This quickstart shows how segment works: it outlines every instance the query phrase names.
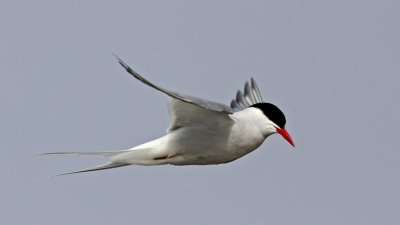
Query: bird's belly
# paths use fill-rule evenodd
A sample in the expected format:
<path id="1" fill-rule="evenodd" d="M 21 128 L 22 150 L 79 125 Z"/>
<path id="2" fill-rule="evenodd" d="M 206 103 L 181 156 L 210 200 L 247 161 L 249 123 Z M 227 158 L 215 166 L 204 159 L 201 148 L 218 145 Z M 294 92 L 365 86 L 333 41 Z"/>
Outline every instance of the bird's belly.
<path id="1" fill-rule="evenodd" d="M 175 146 L 176 154 L 168 160 L 169 164 L 178 165 L 200 165 L 217 164 L 228 163 L 245 155 L 257 148 L 262 142 L 262 140 L 257 142 L 245 140 L 239 140 L 238 137 L 232 137 L 230 132 L 226 132 L 226 129 L 217 130 L 217 129 L 204 131 L 204 129 L 182 128 L 183 129 L 175 134 L 174 138 L 170 138 L 171 142 L 168 146 Z"/>

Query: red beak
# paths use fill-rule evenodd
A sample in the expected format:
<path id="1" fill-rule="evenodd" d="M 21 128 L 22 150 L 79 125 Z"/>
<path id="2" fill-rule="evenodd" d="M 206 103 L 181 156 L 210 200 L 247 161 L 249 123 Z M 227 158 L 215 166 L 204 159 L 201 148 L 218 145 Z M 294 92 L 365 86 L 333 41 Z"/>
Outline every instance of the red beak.
<path id="1" fill-rule="evenodd" d="M 295 145 L 292 139 L 289 134 L 283 127 L 283 129 L 279 128 L 276 128 L 276 131 L 284 138 L 294 147 L 295 147 Z"/>

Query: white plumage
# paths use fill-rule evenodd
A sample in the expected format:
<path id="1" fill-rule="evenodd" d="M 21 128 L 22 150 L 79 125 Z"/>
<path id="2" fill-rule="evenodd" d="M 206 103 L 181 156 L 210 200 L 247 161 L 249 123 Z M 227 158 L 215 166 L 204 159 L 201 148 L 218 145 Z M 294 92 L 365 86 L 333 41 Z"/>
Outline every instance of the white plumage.
<path id="1" fill-rule="evenodd" d="M 67 173 L 61 175 L 107 169 L 135 164 L 136 165 L 159 165 L 163 164 L 182 165 L 199 165 L 218 164 L 230 162 L 245 155 L 259 147 L 268 136 L 278 132 L 294 146 L 293 142 L 284 127 L 286 121 L 283 114 L 277 107 L 267 103 L 262 103 L 262 98 L 254 78 L 245 84 L 244 92 L 238 91 L 236 99 L 231 101 L 231 107 L 221 104 L 167 90 L 148 81 L 133 70 L 119 58 L 117 57 L 121 65 L 133 76 L 144 83 L 168 95 L 169 97 L 168 107 L 171 118 L 171 123 L 165 136 L 132 148 L 128 150 L 101 152 L 64 152 L 44 153 L 48 155 L 55 155 L 101 156 L 110 158 L 110 162 L 90 169 Z M 273 119 L 278 120 L 273 123 Z"/>

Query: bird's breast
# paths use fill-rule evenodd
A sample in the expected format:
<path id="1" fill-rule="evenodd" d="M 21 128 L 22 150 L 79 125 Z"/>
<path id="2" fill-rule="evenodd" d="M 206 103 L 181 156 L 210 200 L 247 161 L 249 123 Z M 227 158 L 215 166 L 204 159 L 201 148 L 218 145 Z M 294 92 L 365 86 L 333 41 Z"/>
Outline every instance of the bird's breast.
<path id="1" fill-rule="evenodd" d="M 195 165 L 218 164 L 230 162 L 247 154 L 255 149 L 262 144 L 264 137 L 258 132 L 243 132 L 247 130 L 239 126 L 222 127 L 184 127 L 177 130 L 172 133 L 173 137 L 170 140 L 169 146 L 175 148 L 177 153 L 171 161 L 171 164 L 180 165 Z"/>

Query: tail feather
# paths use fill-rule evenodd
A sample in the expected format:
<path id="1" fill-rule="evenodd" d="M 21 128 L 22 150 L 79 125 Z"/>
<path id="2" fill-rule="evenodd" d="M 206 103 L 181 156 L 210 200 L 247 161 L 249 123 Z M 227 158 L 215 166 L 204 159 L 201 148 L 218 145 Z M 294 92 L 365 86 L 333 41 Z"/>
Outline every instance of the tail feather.
<path id="1" fill-rule="evenodd" d="M 170 158 L 174 155 L 166 149 L 158 147 L 163 145 L 164 142 L 162 138 L 155 140 L 127 150 L 113 151 L 89 152 L 54 152 L 39 154 L 40 155 L 61 155 L 84 156 L 94 156 L 105 157 L 110 158 L 110 162 L 93 168 L 71 172 L 64 173 L 52 176 L 50 177 L 72 174 L 88 172 L 108 169 L 130 165 L 153 165 L 170 164 Z"/>
<path id="2" fill-rule="evenodd" d="M 81 156 L 92 156 L 107 157 L 112 159 L 112 157 L 116 156 L 116 155 L 125 153 L 128 150 L 123 150 L 119 151 L 111 151 L 91 152 L 53 152 L 38 154 L 41 155 L 62 155 Z M 83 170 L 76 171 L 58 174 L 49 177 L 51 177 L 73 174 L 89 172 L 109 169 L 126 166 L 131 164 L 129 164 L 120 162 L 110 161 L 110 162 L 91 168 Z"/>
<path id="3" fill-rule="evenodd" d="M 126 152 L 126 150 L 123 150 L 119 151 L 111 151 L 93 152 L 56 152 L 42 153 L 38 155 L 63 155 L 80 156 L 95 156 L 108 157 L 112 157 L 122 153 Z"/>
<path id="4" fill-rule="evenodd" d="M 81 173 L 90 172 L 94 171 L 105 170 L 120 167 L 127 166 L 131 164 L 126 164 L 115 162 L 109 162 L 105 164 L 104 164 L 91 168 L 83 170 L 76 171 L 64 173 L 58 174 L 49 177 L 52 177 L 66 175 Z"/>

